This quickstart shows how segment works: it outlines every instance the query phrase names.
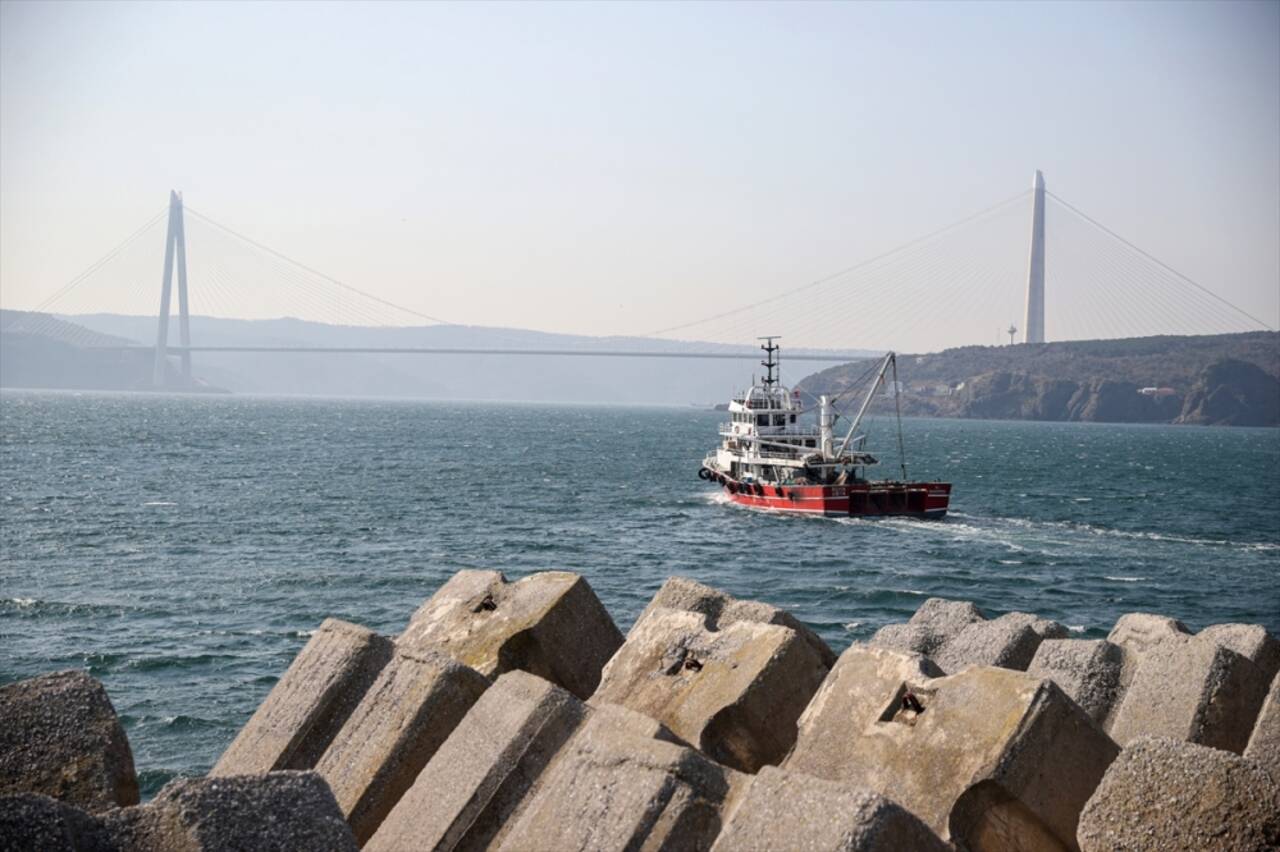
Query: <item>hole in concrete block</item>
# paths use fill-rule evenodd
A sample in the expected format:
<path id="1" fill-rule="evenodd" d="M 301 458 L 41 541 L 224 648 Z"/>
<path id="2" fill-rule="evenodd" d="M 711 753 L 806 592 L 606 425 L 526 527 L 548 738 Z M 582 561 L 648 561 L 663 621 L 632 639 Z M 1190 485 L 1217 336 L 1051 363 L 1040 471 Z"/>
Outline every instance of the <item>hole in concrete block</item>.
<path id="1" fill-rule="evenodd" d="M 934 695 L 934 690 L 914 686 L 903 682 L 898 687 L 877 720 L 881 723 L 897 723 L 912 726 L 927 709 Z"/>

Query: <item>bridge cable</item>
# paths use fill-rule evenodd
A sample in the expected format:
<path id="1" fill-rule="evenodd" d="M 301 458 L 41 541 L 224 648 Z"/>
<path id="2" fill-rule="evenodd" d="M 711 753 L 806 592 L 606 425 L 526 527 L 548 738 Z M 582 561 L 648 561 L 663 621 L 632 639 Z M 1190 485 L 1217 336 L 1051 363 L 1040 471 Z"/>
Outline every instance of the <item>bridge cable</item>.
<path id="1" fill-rule="evenodd" d="M 1171 267 L 1089 216 L 1054 193 L 1046 189 L 1046 193 L 1072 212 L 1166 271 L 1256 323 L 1266 330 L 1271 331 L 1275 330 L 1271 326 L 1180 272 Z"/>

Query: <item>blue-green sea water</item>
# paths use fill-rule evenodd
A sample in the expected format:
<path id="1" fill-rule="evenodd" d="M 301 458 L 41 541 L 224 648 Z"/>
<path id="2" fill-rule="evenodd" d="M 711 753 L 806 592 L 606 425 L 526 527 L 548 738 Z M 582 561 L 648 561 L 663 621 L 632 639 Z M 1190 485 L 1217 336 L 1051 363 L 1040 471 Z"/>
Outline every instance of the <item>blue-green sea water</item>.
<path id="1" fill-rule="evenodd" d="M 126 726 L 146 794 L 173 776 L 207 771 L 322 619 L 336 615 L 392 634 L 454 570 L 471 567 L 499 568 L 512 578 L 543 569 L 583 572 L 624 631 L 667 576 L 680 573 L 743 596 L 787 606 L 838 650 L 909 614 L 931 594 L 973 600 L 992 614 L 1018 609 L 1056 618 L 1082 636 L 1103 636 L 1119 614 L 1142 609 L 1177 616 L 1193 628 L 1226 621 L 1260 622 L 1280 634 L 1280 430 L 923 420 L 905 422 L 911 474 L 953 481 L 952 513 L 944 522 L 841 520 L 768 514 L 729 505 L 695 475 L 723 414 L 686 409 L 6 392 L 0 395 L 0 683 L 67 667 L 84 667 L 103 680 Z M 876 436 L 887 461 L 894 459 L 892 430 L 883 423 Z"/>

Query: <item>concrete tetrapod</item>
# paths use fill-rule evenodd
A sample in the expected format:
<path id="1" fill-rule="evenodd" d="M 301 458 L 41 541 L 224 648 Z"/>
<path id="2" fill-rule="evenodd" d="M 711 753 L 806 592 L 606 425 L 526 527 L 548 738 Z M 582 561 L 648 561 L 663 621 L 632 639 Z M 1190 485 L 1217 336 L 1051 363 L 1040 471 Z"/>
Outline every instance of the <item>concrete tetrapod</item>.
<path id="1" fill-rule="evenodd" d="M 657 608 L 649 611 L 634 627 L 624 645 L 607 665 L 592 703 L 615 703 L 650 716 L 712 758 L 735 769 L 753 772 L 763 765 L 780 763 L 795 740 L 795 723 L 811 695 L 817 690 L 828 670 L 815 648 L 792 629 L 774 624 L 738 621 L 716 630 L 709 628 L 702 613 Z"/>
<path id="2" fill-rule="evenodd" d="M 683 746 L 654 737 L 668 735 L 661 724 L 617 705 L 593 705 L 585 723 L 560 751 L 492 847 L 508 852 L 526 852 L 530 850 L 707 850 L 721 829 L 721 811 L 746 778 Z"/>
<path id="3" fill-rule="evenodd" d="M 326 783 L 314 772 L 284 771 L 258 775 L 174 780 L 164 787 L 153 801 L 141 806 L 111 812 L 101 819 L 120 852 L 238 852 L 251 849 L 257 852 L 353 852 L 358 846 Z"/>
<path id="4" fill-rule="evenodd" d="M 210 772 L 212 776 L 253 774 L 283 769 L 312 769 L 391 657 L 393 642 L 362 626 L 330 618 L 322 623 Z"/>
<path id="5" fill-rule="evenodd" d="M 1261 626 L 1235 623 L 1213 625 L 1200 631 L 1196 636 L 1207 637 L 1247 658 L 1256 665 L 1265 680 L 1270 681 L 1280 670 L 1280 642 Z"/>
<path id="6" fill-rule="evenodd" d="M 1280 785 L 1280 673 L 1272 681 L 1270 688 L 1256 721 L 1247 746 L 1243 755 L 1270 773 L 1273 779 Z"/>
<path id="7" fill-rule="evenodd" d="M 907 623 L 886 625 L 872 637 L 871 645 L 928 656 L 945 672 L 954 673 L 971 666 L 987 665 L 1022 670 L 1027 668 L 1042 640 L 1065 638 L 1069 633 L 1062 624 L 1026 613 L 1012 612 L 990 620 L 971 602 L 930 598 L 923 603 Z"/>
<path id="8" fill-rule="evenodd" d="M 1140 737 L 1124 748 L 1107 772 L 1082 813 L 1078 831 L 1079 845 L 1084 852 L 1109 852 L 1120 849 L 1147 852 L 1198 852 L 1211 849 L 1217 852 L 1259 852 L 1280 848 L 1280 785 L 1255 763 L 1228 752 L 1160 737 Z"/>
<path id="9" fill-rule="evenodd" d="M 116 846 L 99 820 L 77 807 L 42 794 L 28 793 L 0 794 L 0 852 L 115 852 Z"/>
<path id="10" fill-rule="evenodd" d="M 718 630 L 740 621 L 782 625 L 792 629 L 814 649 L 827 669 L 835 663 L 836 655 L 824 641 L 787 611 L 763 602 L 737 599 L 719 590 L 684 577 L 672 576 L 666 580 L 637 620 L 637 625 L 653 611 L 659 609 L 672 609 L 700 613 L 705 616 L 705 622 L 709 629 Z"/>
<path id="11" fill-rule="evenodd" d="M 485 677 L 437 651 L 397 651 L 317 764 L 315 769 L 328 782 L 341 809 L 361 845 L 369 839 L 406 790 L 489 684 Z"/>
<path id="12" fill-rule="evenodd" d="M 1269 685 L 1251 661 L 1208 637 L 1171 636 L 1142 652 L 1135 675 L 1114 718 L 1110 733 L 1117 743 L 1124 745 L 1142 735 L 1163 736 L 1242 753 Z"/>
<path id="13" fill-rule="evenodd" d="M 21 792 L 41 793 L 92 811 L 136 804 L 140 797 L 130 745 L 102 683 L 81 670 L 71 670 L 39 676 L 0 687 L 0 793 Z"/>
<path id="14" fill-rule="evenodd" d="M 529 673 L 514 671 L 501 675 L 477 702 L 449 736 L 366 845 L 365 852 L 395 852 L 406 849 L 431 850 L 488 849 L 536 779 L 587 714 L 587 706 L 565 690 Z"/>
<path id="15" fill-rule="evenodd" d="M 114 809 L 95 816 L 67 804 L 33 793 L 0 796 L 0 850 L 30 852 L 260 852 L 354 852 L 358 847 L 327 785 L 316 773 L 289 771 L 250 776 L 174 780 L 146 805 Z"/>
<path id="16" fill-rule="evenodd" d="M 1068 639 L 1049 639 L 1041 643 L 1027 671 L 1031 676 L 1050 678 L 1086 712 L 1091 718 L 1105 729 L 1114 710 L 1118 705 L 1125 687 L 1125 653 L 1121 647 L 1104 640 Z"/>
<path id="17" fill-rule="evenodd" d="M 1189 635 L 1190 632 L 1182 622 L 1165 616 L 1147 613 L 1128 613 L 1119 618 L 1107 637 L 1108 641 L 1129 651 L 1140 655 L 1170 638 Z"/>
<path id="18" fill-rule="evenodd" d="M 945 678 L 928 658 L 871 646 L 854 645 L 843 654 L 799 721 L 799 737 L 783 768 L 876 791 L 907 808 L 945 839 L 974 850 L 1020 848 L 1074 848 L 1077 815 L 1118 749 L 1097 724 L 1052 682 L 1006 669 L 979 666 Z"/>
<path id="19" fill-rule="evenodd" d="M 945 852 L 949 847 L 915 816 L 884 796 L 862 789 L 772 767 L 763 767 L 734 806 L 711 852 L 770 852 L 787 849 L 811 852 L 897 852 L 902 849 L 917 852 Z"/>
<path id="20" fill-rule="evenodd" d="M 541 572 L 510 583 L 498 571 L 460 570 L 415 612 L 404 632 L 397 639 L 397 647 L 404 649 L 438 649 L 489 678 L 514 670 L 525 670 L 559 685 L 585 701 L 596 688 L 603 667 L 623 641 L 620 632 L 584 577 L 570 572 Z"/>

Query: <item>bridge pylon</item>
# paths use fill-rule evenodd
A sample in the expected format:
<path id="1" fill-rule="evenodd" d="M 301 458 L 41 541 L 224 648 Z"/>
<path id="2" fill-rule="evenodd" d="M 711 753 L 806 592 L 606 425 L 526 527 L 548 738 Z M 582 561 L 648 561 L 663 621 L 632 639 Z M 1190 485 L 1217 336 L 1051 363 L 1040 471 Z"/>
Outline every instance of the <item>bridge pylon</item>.
<path id="1" fill-rule="evenodd" d="M 171 309 L 171 297 L 175 266 L 177 273 L 178 287 L 180 344 L 183 348 L 181 355 L 181 373 L 185 385 L 189 386 L 192 380 L 190 342 L 185 233 L 182 198 L 179 192 L 171 191 L 158 328 L 153 377 L 153 387 L 159 388 L 164 386 L 167 372 L 167 351 L 168 331 Z"/>
<path id="2" fill-rule="evenodd" d="M 1045 183 L 1041 170 L 1036 170 L 1033 179 L 1033 208 L 1026 306 L 1026 317 L 1024 325 L 1024 342 L 1029 343 L 1045 343 L 1045 313 L 1044 294 L 1045 272 L 1045 221 L 1044 217 L 1045 201 Z"/>

